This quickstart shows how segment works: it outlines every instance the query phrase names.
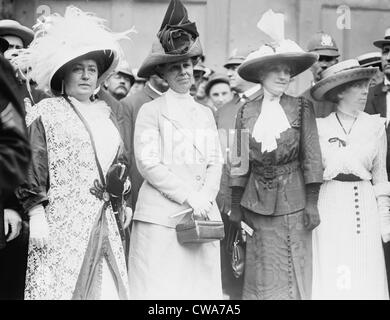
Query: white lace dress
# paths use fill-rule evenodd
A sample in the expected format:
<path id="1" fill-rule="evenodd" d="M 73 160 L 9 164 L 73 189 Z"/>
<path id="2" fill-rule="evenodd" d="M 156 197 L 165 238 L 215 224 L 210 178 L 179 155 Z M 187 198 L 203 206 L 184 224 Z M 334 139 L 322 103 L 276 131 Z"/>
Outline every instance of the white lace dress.
<path id="1" fill-rule="evenodd" d="M 46 197 L 48 201 L 45 211 L 49 227 L 49 236 L 48 245 L 41 249 L 29 243 L 25 295 L 25 299 L 71 299 L 73 294 L 90 236 L 92 227 L 97 217 L 102 202 L 92 195 L 89 190 L 93 185 L 94 180 L 99 178 L 98 172 L 89 136 L 83 124 L 63 97 L 46 99 L 27 110 L 27 125 L 31 125 L 29 134 L 42 135 L 37 128 L 40 126 L 44 131 L 43 135 L 46 145 L 46 150 L 42 150 L 41 156 L 47 155 L 48 186 L 39 185 L 39 177 L 31 178 L 32 183 L 30 192 L 32 196 L 37 189 L 44 194 L 48 188 Z M 110 206 L 106 211 L 108 243 L 113 253 L 109 268 L 106 255 L 99 256 L 99 292 L 97 298 L 104 299 L 115 299 L 119 298 L 118 289 L 120 283 L 125 297 L 129 297 L 128 279 L 124 252 L 115 219 Z M 84 105 L 72 98 L 73 103 L 88 122 L 95 140 L 99 160 L 105 175 L 115 157 L 120 143 L 120 137 L 118 131 L 111 120 L 109 107 L 102 101 L 89 105 Z M 44 157 L 35 157 L 43 162 L 41 167 L 45 168 Z M 38 170 L 33 174 L 40 175 L 45 170 Z M 115 268 L 116 278 L 114 281 L 113 264 Z"/>
<path id="2" fill-rule="evenodd" d="M 372 116 L 362 112 L 358 117 L 349 135 L 345 134 L 334 113 L 323 119 L 317 119 L 320 143 L 324 168 L 324 182 L 320 190 L 318 207 L 321 220 L 320 225 L 313 231 L 313 299 L 388 299 L 388 293 L 384 257 L 381 239 L 381 232 L 384 237 L 389 234 L 388 215 L 388 208 L 378 209 L 376 195 L 380 195 L 388 199 L 389 191 L 385 164 L 387 147 L 384 120 L 378 116 Z M 350 174 L 360 177 L 363 181 L 351 182 L 344 182 L 333 180 L 339 173 Z M 345 145 L 338 139 L 345 141 Z"/>

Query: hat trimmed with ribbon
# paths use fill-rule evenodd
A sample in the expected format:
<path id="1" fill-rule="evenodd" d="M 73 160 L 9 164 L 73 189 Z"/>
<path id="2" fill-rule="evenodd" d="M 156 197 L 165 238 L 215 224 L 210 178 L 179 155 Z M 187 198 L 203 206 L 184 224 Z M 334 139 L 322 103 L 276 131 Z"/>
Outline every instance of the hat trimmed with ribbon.
<path id="1" fill-rule="evenodd" d="M 239 75 L 245 80 L 256 83 L 260 83 L 260 75 L 265 68 L 273 64 L 277 64 L 282 63 L 288 65 L 290 69 L 290 76 L 293 77 L 308 69 L 312 64 L 318 60 L 318 54 L 305 52 L 293 41 L 288 39 L 284 39 L 284 27 L 283 22 L 284 16 L 281 14 L 276 14 L 271 10 L 270 10 L 264 14 L 258 24 L 259 29 L 263 31 L 273 39 L 273 44 L 263 44 L 258 50 L 251 53 L 248 56 L 238 69 Z"/>
<path id="2" fill-rule="evenodd" d="M 194 22 L 189 21 L 188 14 L 186 9 L 180 0 L 171 0 L 159 31 L 157 35 L 157 40 L 153 42 L 151 50 L 138 71 L 138 77 L 147 78 L 156 73 L 156 66 L 181 61 L 191 58 L 196 58 L 201 56 L 203 52 L 196 26 Z"/>

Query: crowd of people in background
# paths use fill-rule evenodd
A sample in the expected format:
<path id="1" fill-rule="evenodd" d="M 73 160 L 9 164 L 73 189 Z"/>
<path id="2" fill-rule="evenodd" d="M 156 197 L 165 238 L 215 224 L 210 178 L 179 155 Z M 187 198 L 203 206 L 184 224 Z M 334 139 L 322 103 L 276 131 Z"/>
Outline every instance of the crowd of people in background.
<path id="1" fill-rule="evenodd" d="M 227 61 L 221 61 L 224 72 L 208 69 L 195 22 L 190 22 L 186 9 L 180 0 L 171 0 L 150 52 L 140 67 L 135 69 L 124 55 L 118 40 L 129 39 L 132 33 L 114 33 L 106 27 L 104 20 L 72 6 L 68 7 L 64 15 L 51 15 L 31 29 L 14 20 L 0 20 L 0 299 L 244 299 L 257 300 L 280 299 L 389 299 L 390 277 L 390 173 L 389 140 L 390 28 L 383 38 L 372 43 L 379 49 L 344 61 L 333 37 L 322 31 L 316 32 L 305 46 L 285 38 L 280 16 L 269 9 L 261 18 L 257 27 L 273 41 L 259 45 L 257 50 L 234 49 Z M 225 237 L 220 241 L 184 244 L 178 240 L 176 225 L 195 220 L 223 222 Z M 306 70 L 311 70 L 313 80 L 309 88 L 294 97 L 287 92 L 291 82 Z M 198 140 L 198 132 L 207 132 L 207 138 Z"/>

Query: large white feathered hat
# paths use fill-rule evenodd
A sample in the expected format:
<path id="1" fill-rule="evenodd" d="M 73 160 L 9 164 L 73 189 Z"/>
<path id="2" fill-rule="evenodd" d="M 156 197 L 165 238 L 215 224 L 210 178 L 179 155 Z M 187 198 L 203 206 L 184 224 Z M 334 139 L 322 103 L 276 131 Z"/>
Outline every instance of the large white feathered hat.
<path id="1" fill-rule="evenodd" d="M 284 14 L 276 13 L 269 9 L 258 22 L 257 27 L 272 39 L 272 43 L 263 45 L 256 51 L 249 54 L 245 60 L 240 66 L 238 70 L 239 75 L 244 79 L 248 81 L 257 83 L 260 82 L 260 74 L 265 66 L 272 64 L 281 62 L 287 64 L 291 70 L 291 77 L 293 77 L 308 69 L 314 62 L 318 60 L 318 55 L 314 53 L 306 53 L 298 44 L 293 41 L 288 39 L 284 39 Z"/>
<path id="2" fill-rule="evenodd" d="M 33 28 L 35 32 L 35 38 L 27 49 L 23 50 L 15 60 L 16 64 L 21 68 L 25 70 L 29 70 L 27 77 L 37 83 L 37 88 L 43 90 L 49 90 L 53 92 L 60 92 L 64 75 L 64 70 L 66 65 L 71 62 L 82 57 L 95 60 L 98 66 L 98 85 L 114 70 L 118 62 L 119 58 L 123 56 L 123 52 L 118 41 L 124 39 L 128 39 L 127 34 L 134 31 L 133 29 L 120 33 L 112 33 L 105 25 L 105 20 L 97 17 L 91 13 L 84 12 L 73 6 L 66 7 L 65 15 L 53 14 L 38 22 Z"/>

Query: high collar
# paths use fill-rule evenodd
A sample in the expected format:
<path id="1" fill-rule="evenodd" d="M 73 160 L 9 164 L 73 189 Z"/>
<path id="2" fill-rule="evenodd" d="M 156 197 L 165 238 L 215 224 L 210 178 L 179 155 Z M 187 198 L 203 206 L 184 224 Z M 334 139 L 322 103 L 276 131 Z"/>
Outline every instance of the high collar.
<path id="1" fill-rule="evenodd" d="M 186 100 L 191 100 L 193 99 L 189 91 L 186 93 L 178 93 L 174 91 L 173 91 L 170 87 L 166 93 L 166 96 L 169 98 L 171 98 L 179 100 L 183 99 Z"/>

